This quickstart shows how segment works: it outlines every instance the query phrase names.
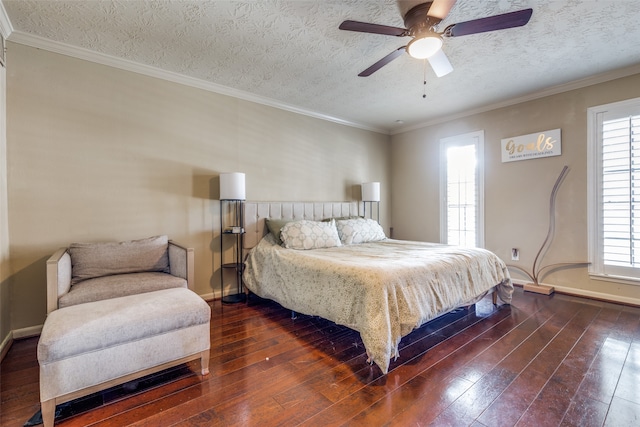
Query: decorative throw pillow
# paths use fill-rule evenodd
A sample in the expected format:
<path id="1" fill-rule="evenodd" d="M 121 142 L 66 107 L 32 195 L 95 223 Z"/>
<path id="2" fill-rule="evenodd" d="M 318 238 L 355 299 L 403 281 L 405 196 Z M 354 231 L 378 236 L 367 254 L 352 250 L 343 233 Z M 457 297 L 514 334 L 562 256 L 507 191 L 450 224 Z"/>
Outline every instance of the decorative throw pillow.
<path id="1" fill-rule="evenodd" d="M 378 241 L 386 239 L 386 236 L 381 226 L 374 220 L 367 218 L 359 218 L 355 219 L 340 220 L 336 222 L 336 225 L 342 244 L 347 245 Z"/>
<path id="2" fill-rule="evenodd" d="M 281 234 L 281 239 L 285 248 L 296 249 L 314 249 L 341 246 L 334 219 L 328 222 L 301 220 L 299 221 L 293 221 L 286 224 L 282 227 Z"/>
<path id="3" fill-rule="evenodd" d="M 276 239 L 279 244 L 282 242 L 281 237 L 281 231 L 282 227 L 293 220 L 287 219 L 274 219 L 268 218 L 265 220 L 268 229 L 270 232 Z"/>
<path id="4" fill-rule="evenodd" d="M 141 272 L 169 272 L 169 261 L 167 252 L 168 244 L 168 237 L 164 235 L 137 240 L 120 242 L 96 243 L 73 243 L 68 247 L 72 265 L 72 285 L 88 279 L 110 275 Z"/>

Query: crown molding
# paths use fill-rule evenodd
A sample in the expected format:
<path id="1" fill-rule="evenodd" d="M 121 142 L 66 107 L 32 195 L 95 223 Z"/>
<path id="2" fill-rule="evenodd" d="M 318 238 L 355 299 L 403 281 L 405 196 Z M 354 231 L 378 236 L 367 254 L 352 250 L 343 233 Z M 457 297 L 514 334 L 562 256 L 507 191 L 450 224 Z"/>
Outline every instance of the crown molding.
<path id="1" fill-rule="evenodd" d="M 125 59 L 70 45 L 20 31 L 14 30 L 7 39 L 12 42 L 91 62 L 164 80 L 251 102 L 343 125 L 383 134 L 389 134 L 388 130 L 377 128 L 294 106 L 269 98 L 203 80 Z"/>
<path id="2" fill-rule="evenodd" d="M 0 33 L 6 40 L 13 31 L 13 28 L 5 9 L 3 4 L 1 0 L 0 1 Z"/>
<path id="3" fill-rule="evenodd" d="M 545 89 L 522 96 L 490 104 L 477 108 L 464 111 L 456 114 L 445 116 L 410 126 L 399 128 L 389 133 L 394 135 L 416 130 L 427 127 L 478 114 L 514 105 L 550 96 L 606 82 L 626 77 L 640 73 L 640 63 L 632 66 L 622 68 L 603 73 L 598 74 L 559 85 L 552 86 Z"/>

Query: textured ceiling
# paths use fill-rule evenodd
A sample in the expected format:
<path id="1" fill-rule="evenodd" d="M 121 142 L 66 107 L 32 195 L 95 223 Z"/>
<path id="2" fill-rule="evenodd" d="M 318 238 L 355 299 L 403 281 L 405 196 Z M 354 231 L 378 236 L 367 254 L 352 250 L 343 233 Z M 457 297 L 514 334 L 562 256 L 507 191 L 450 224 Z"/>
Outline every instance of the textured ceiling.
<path id="1" fill-rule="evenodd" d="M 324 115 L 367 128 L 390 132 L 512 99 L 597 74 L 640 64 L 640 14 L 637 0 L 458 0 L 440 28 L 452 23 L 533 7 L 532 19 L 525 27 L 447 39 L 443 48 L 454 68 L 452 74 L 439 78 L 421 61 L 404 55 L 365 79 L 356 74 L 411 39 L 342 31 L 337 26 L 346 19 L 403 27 L 401 11 L 421 1 L 399 3 L 395 0 L 337 0 L 333 1 L 273 0 L 239 1 L 98 0 L 86 1 L 2 0 L 14 32 L 8 39 L 19 40 L 21 35 L 35 36 L 184 75 L 269 100 L 275 104 Z"/>

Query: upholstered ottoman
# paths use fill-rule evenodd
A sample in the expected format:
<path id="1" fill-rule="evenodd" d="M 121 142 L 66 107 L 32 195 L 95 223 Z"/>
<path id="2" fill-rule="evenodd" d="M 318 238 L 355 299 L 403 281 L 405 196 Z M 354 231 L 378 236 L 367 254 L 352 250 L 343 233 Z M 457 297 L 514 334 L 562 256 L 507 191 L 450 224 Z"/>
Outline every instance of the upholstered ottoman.
<path id="1" fill-rule="evenodd" d="M 40 367 L 40 395 L 43 419 L 45 427 L 53 426 L 56 405 L 191 360 L 200 359 L 200 368 L 202 376 L 208 374 L 210 335 L 210 307 L 204 300 L 191 290 L 183 288 L 174 288 L 69 306 L 51 312 L 45 321 L 37 350 Z"/>

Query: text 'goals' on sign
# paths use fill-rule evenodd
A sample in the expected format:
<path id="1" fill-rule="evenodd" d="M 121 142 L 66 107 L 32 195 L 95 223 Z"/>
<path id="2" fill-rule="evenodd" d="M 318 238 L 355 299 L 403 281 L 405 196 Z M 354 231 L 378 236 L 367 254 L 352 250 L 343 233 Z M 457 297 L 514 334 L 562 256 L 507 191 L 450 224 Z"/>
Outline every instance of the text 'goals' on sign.
<path id="1" fill-rule="evenodd" d="M 502 152 L 502 162 L 507 162 L 525 160 L 561 155 L 561 129 L 555 129 L 516 137 L 506 138 L 501 140 Z"/>

